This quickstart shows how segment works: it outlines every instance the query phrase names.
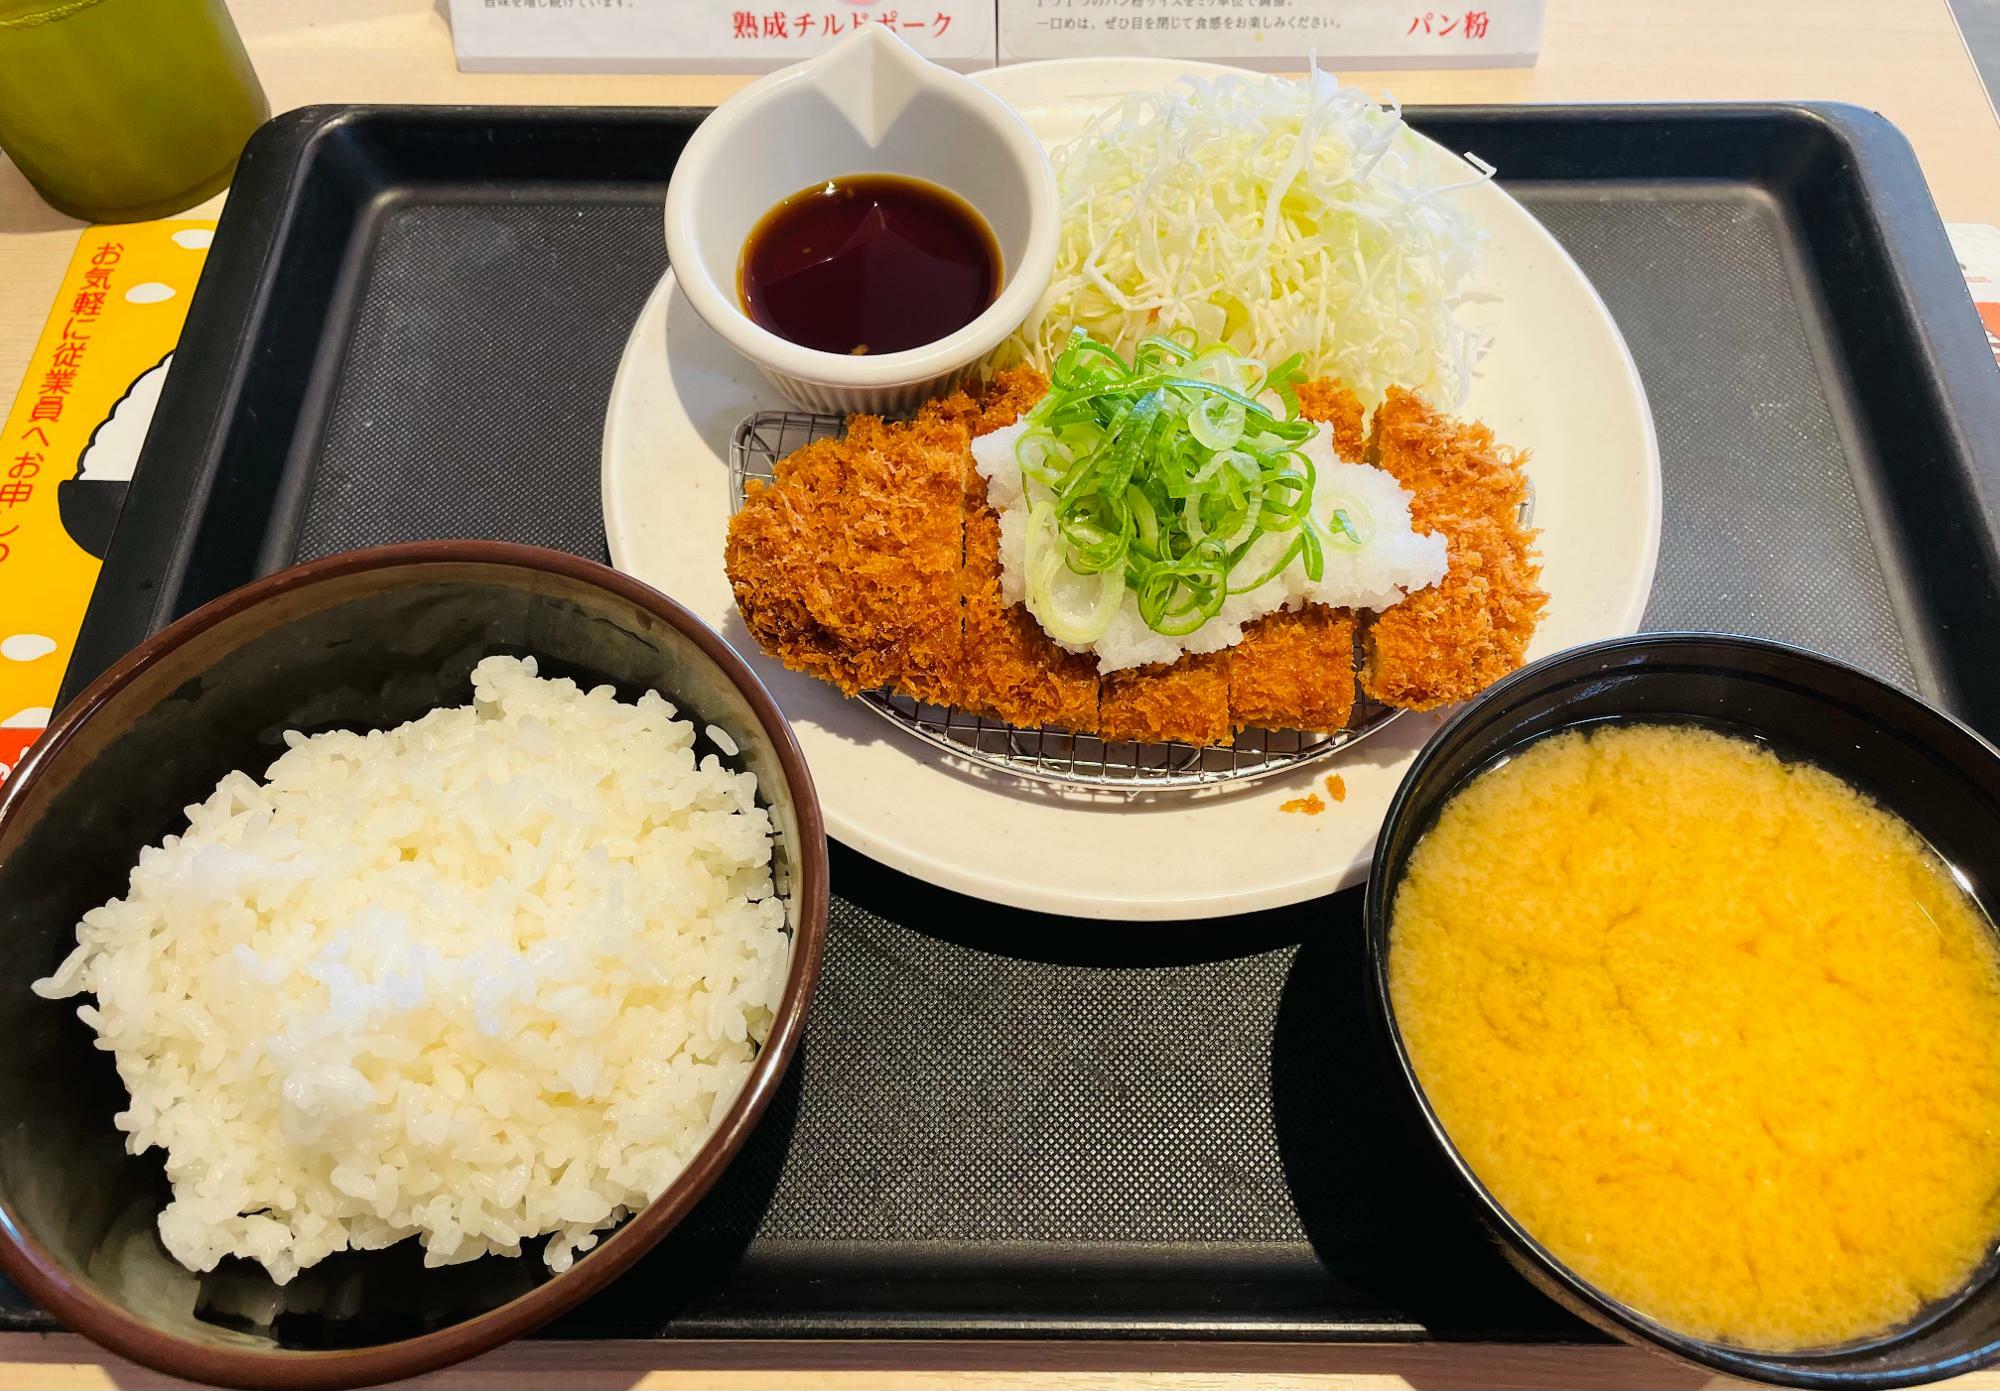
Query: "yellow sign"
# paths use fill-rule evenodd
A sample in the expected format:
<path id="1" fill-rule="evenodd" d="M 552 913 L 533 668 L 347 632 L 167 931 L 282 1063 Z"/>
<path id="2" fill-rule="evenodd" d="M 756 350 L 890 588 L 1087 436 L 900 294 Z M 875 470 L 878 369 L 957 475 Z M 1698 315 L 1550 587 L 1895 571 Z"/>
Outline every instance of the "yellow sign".
<path id="1" fill-rule="evenodd" d="M 167 370 L 214 230 L 214 221 L 182 219 L 87 229 L 72 259 L 0 440 L 0 781 L 5 777 L 46 723 Z"/>

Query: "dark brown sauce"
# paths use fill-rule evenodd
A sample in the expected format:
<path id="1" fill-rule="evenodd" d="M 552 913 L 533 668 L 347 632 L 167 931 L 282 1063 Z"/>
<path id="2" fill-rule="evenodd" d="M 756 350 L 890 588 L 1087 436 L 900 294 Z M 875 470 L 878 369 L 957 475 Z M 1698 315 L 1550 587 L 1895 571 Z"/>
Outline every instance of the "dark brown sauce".
<path id="1" fill-rule="evenodd" d="M 925 346 L 963 328 L 995 301 L 1003 268 L 997 243 L 985 220 L 959 196 L 923 180 L 893 175 L 849 175 L 829 180 L 782 200 L 761 218 L 745 241 L 739 269 L 739 294 L 745 312 L 762 327 L 800 346 L 840 354 L 884 354 Z"/>

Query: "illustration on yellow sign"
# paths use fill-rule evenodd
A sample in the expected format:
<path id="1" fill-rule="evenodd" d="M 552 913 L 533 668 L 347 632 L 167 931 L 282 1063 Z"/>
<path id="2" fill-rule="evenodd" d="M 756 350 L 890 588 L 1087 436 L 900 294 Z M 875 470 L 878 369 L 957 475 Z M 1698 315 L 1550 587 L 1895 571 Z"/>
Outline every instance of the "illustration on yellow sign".
<path id="1" fill-rule="evenodd" d="M 215 226 L 211 220 L 179 220 L 88 229 L 78 244 L 0 440 L 0 781 L 5 778 L 45 726 L 164 381 Z"/>

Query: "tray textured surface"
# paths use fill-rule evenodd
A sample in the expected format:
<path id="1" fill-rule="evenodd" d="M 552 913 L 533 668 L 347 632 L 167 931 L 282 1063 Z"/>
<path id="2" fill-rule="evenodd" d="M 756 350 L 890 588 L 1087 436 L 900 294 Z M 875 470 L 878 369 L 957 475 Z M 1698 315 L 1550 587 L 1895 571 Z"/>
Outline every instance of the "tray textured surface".
<path id="1" fill-rule="evenodd" d="M 577 1336 L 1181 1334 L 1220 1337 L 1591 1337 L 1503 1266 L 1397 1117 L 1364 1003 L 1358 893 L 1220 924 L 1081 925 L 981 904 L 917 883 L 836 847 L 832 927 L 824 981 L 799 1063 L 747 1151 L 693 1217 L 632 1274 L 550 1330 Z M 624 334 L 662 269 L 656 182 L 481 183 L 415 181 L 363 208 L 311 371 L 319 394 L 274 442 L 291 472 L 259 564 L 414 537 L 497 536 L 605 556 L 598 514 L 598 428 Z M 1513 188 L 1589 272 L 1632 344 L 1662 439 L 1667 524 L 1648 626 L 1735 630 L 1805 642 L 1908 684 L 1926 684 L 1894 538 L 1870 497 L 1881 464 L 1854 423 L 1861 407 L 1793 206 L 1755 181 L 1538 181 Z M 0 1287 L 0 1326 L 47 1326 L 14 1292 Z"/>
<path id="2" fill-rule="evenodd" d="M 603 559 L 605 546 L 596 482 L 602 409 L 630 321 L 667 263 L 652 205 L 408 201 L 387 206 L 380 216 L 317 466 L 313 468 L 294 560 L 402 540 L 479 537 L 539 544 Z"/>
<path id="3" fill-rule="evenodd" d="M 1916 680 L 1859 496 L 1848 450 L 1820 373 L 1825 331 L 1799 297 L 1781 207 L 1755 190 L 1740 188 L 1706 196 L 1606 199 L 1557 195 L 1526 200 L 1591 278 L 1617 319 L 1646 382 L 1661 440 L 1664 502 L 1660 564 L 1646 618 L 1648 629 L 1727 628 L 1812 646 L 1908 686 Z"/>
<path id="4" fill-rule="evenodd" d="M 1418 1137 L 1404 1129 L 1372 1056 L 1357 895 L 1238 921 L 1231 956 L 1200 925 L 1116 928 L 1093 943 L 1058 921 L 970 902 L 841 852 L 824 984 L 796 1076 L 798 1083 L 699 1214 L 634 1273 L 553 1331 L 628 1336 L 662 1313 L 649 1275 L 746 1247 L 736 1281 L 695 1296 L 675 1327 L 721 1335 L 756 1327 L 751 1297 L 763 1280 L 785 1287 L 831 1265 L 855 1271 L 854 1309 L 839 1308 L 840 1291 L 817 1291 L 823 1314 L 861 1322 L 876 1301 L 914 1318 L 968 1293 L 938 1279 L 975 1253 L 991 1275 L 1034 1281 L 1239 1274 L 1266 1289 L 1248 1322 L 1296 1314 L 1392 1328 L 1581 1335 L 1581 1330 L 1512 1275 L 1459 1210 Z M 1092 1294 L 1102 1313 L 1144 1319 L 1143 1290 L 1129 1285 Z M 1424 1280 L 1436 1260 L 1450 1263 L 1453 1281 Z"/>

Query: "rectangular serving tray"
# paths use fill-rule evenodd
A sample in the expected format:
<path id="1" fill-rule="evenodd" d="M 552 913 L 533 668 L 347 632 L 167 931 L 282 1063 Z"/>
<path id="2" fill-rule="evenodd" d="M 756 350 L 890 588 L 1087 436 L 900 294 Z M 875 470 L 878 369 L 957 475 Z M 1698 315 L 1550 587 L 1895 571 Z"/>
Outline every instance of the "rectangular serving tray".
<path id="1" fill-rule="evenodd" d="M 824 981 L 801 1057 L 759 1132 L 709 1200 L 639 1268 L 549 1331 L 569 1337 L 1146 1337 L 1305 1340 L 1592 1339 L 1505 1268 L 1392 1107 L 1384 1054 L 1366 1025 L 1358 893 L 1218 924 L 1083 924 L 990 906 L 917 882 L 835 847 L 833 925 Z M 665 266 L 659 215 L 665 182 L 699 110 L 312 109 L 279 118 L 247 151 L 79 644 L 66 695 L 150 632 L 238 583 L 298 559 L 392 539 L 481 535 L 558 546 L 603 560 L 597 467 L 601 418 L 626 331 Z M 1665 465 L 1666 529 L 1648 626 L 1730 629 L 1789 639 L 1846 658 L 1924 692 L 1992 736 L 2000 725 L 2000 381 L 1910 149 L 1880 118 L 1847 107 L 1801 105 L 1429 109 L 1408 113 L 1426 134 L 1487 158 L 1592 276 L 1631 344 L 1653 403 Z M 0 1328 L 51 1327 L 13 1291 L 0 1286 Z"/>

